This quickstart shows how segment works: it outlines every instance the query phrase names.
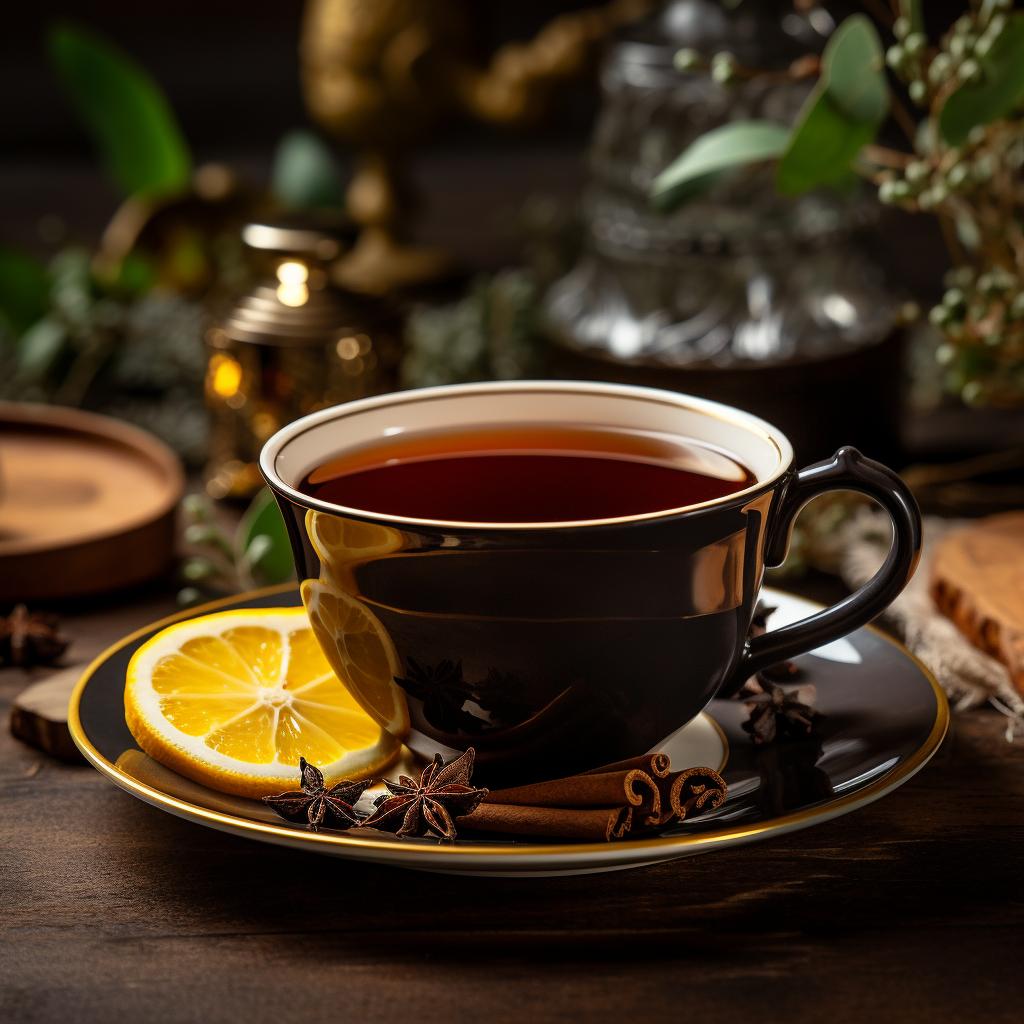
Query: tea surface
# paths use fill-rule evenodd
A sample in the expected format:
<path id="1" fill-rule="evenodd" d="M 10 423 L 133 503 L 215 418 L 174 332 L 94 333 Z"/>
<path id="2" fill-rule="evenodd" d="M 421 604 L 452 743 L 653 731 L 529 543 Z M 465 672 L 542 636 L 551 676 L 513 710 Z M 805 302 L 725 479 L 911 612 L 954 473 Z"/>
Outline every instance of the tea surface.
<path id="1" fill-rule="evenodd" d="M 678 508 L 722 497 L 751 485 L 753 475 L 730 456 L 703 444 L 673 435 L 553 426 L 422 435 L 402 441 L 397 440 L 328 461 L 310 472 L 299 487 L 304 493 L 323 501 L 365 511 L 421 519 L 487 523 L 571 522 L 623 517 Z"/>

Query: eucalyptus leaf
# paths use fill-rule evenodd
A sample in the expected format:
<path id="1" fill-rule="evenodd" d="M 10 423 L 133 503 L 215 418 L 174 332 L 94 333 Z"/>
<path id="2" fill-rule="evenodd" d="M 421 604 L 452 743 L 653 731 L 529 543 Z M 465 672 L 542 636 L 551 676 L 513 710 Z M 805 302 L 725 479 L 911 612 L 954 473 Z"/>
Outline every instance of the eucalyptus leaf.
<path id="1" fill-rule="evenodd" d="M 151 289 L 157 278 L 157 270 L 152 260 L 139 252 L 129 252 L 117 269 L 116 278 L 112 283 L 119 290 L 133 296 L 143 295 Z"/>
<path id="2" fill-rule="evenodd" d="M 17 351 L 17 371 L 19 378 L 34 382 L 42 380 L 65 350 L 69 340 L 66 328 L 60 321 L 51 317 L 45 317 L 28 329 L 20 338 Z"/>
<path id="3" fill-rule="evenodd" d="M 884 52 L 876 30 L 868 18 L 861 14 L 856 14 L 843 21 L 831 36 L 822 57 L 822 82 L 833 103 L 852 120 L 872 124 L 880 124 L 887 114 L 889 107 L 889 91 L 884 69 Z"/>
<path id="4" fill-rule="evenodd" d="M 188 185 L 191 171 L 191 158 L 177 121 L 165 97 L 151 77 L 133 61 L 113 45 L 94 34 L 71 24 L 63 23 L 54 27 L 49 33 L 49 51 L 51 62 L 98 149 L 109 174 L 126 194 L 161 195 L 181 191 Z"/>
<path id="5" fill-rule="evenodd" d="M 862 148 L 873 140 L 889 109 L 889 93 L 884 71 L 884 59 L 880 42 L 873 26 L 864 15 L 854 15 L 843 22 L 831 36 L 822 59 L 822 77 L 806 101 L 793 130 L 789 145 L 779 161 L 776 176 L 777 190 L 786 195 L 796 195 L 821 186 L 835 186 L 848 179 L 851 166 Z"/>
<path id="6" fill-rule="evenodd" d="M 979 12 L 980 21 L 986 25 L 994 15 L 1012 4 L 1005 4 L 1000 0 L 982 0 Z"/>
<path id="7" fill-rule="evenodd" d="M 981 243 L 981 235 L 980 230 L 972 215 L 964 213 L 955 216 L 955 228 L 957 236 L 962 245 L 970 252 L 976 252 Z"/>
<path id="8" fill-rule="evenodd" d="M 293 577 L 293 564 L 290 543 L 284 521 L 275 499 L 269 490 L 263 489 L 253 500 L 240 521 L 235 540 L 237 560 L 248 566 L 251 575 L 255 568 L 260 581 L 265 584 L 284 582 Z"/>
<path id="9" fill-rule="evenodd" d="M 789 137 L 789 130 L 783 126 L 769 121 L 734 121 L 716 128 L 697 139 L 656 178 L 651 188 L 651 199 L 656 206 L 664 210 L 673 208 L 694 193 L 701 184 L 706 184 L 723 172 L 777 157 L 785 150 Z"/>
<path id="10" fill-rule="evenodd" d="M 271 190 L 276 200 L 286 207 L 298 209 L 340 207 L 343 203 L 343 181 L 337 162 L 327 145 L 314 133 L 302 130 L 289 133 L 282 138 L 275 153 L 271 178 Z"/>
<path id="11" fill-rule="evenodd" d="M 851 165 L 862 148 L 873 140 L 878 128 L 877 124 L 852 119 L 834 103 L 826 89 L 819 83 L 802 112 L 789 146 L 779 162 L 776 173 L 776 187 L 783 195 L 797 195 L 821 186 L 841 184 L 848 179 Z"/>
<path id="12" fill-rule="evenodd" d="M 189 559 L 182 565 L 182 574 L 184 579 L 192 583 L 202 582 L 208 580 L 217 574 L 217 570 L 213 563 L 206 559 L 198 556 Z"/>
<path id="13" fill-rule="evenodd" d="M 273 561 L 274 541 L 268 534 L 257 534 L 252 540 L 245 552 L 245 561 L 250 574 L 255 574 L 261 577 L 268 561 Z"/>
<path id="14" fill-rule="evenodd" d="M 979 82 L 962 84 L 947 98 L 939 114 L 939 127 L 944 140 L 951 146 L 962 145 L 972 128 L 1007 117 L 1024 99 L 1024 13 L 1018 13 L 1011 16 L 989 51 L 982 57 L 977 58 L 983 73 Z"/>
<path id="15" fill-rule="evenodd" d="M 15 333 L 20 334 L 41 318 L 47 310 L 50 288 L 50 278 L 44 266 L 26 253 L 5 247 L 0 247 L 0 320 L 5 320 Z"/>

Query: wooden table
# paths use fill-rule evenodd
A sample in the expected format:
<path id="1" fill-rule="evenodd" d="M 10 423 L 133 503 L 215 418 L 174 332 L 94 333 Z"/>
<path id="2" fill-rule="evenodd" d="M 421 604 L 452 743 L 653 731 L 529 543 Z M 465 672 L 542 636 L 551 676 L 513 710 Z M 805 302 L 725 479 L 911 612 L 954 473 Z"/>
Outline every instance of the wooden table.
<path id="1" fill-rule="evenodd" d="M 635 871 L 562 879 L 468 879 L 389 870 L 264 846 L 188 824 L 144 805 L 114 788 L 90 768 L 63 766 L 0 732 L 0 1016 L 4 1022 L 225 1021 L 502 1021 L 650 1020 L 883 1022 L 1020 1021 L 1022 1010 L 1021 952 L 1024 935 L 1024 743 L 1007 744 L 1001 715 L 979 709 L 956 717 L 953 732 L 932 763 L 905 787 L 873 806 L 819 827 L 742 849 Z M 73 660 L 84 661 L 121 635 L 172 610 L 168 595 L 157 590 L 65 618 Z M 1 711 L 27 681 L 19 670 L 0 670 Z"/>

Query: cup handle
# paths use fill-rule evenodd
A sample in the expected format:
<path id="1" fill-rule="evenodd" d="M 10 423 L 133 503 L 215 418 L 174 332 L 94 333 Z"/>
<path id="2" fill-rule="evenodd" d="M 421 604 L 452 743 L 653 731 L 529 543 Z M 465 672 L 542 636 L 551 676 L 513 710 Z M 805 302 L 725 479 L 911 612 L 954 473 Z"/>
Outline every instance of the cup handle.
<path id="1" fill-rule="evenodd" d="M 892 546 L 882 566 L 865 585 L 838 603 L 800 621 L 750 639 L 746 645 L 730 689 L 738 689 L 746 679 L 767 666 L 792 658 L 854 631 L 888 606 L 911 578 L 919 560 L 921 544 L 921 516 L 915 499 L 905 483 L 890 469 L 864 456 L 853 447 L 842 447 L 832 458 L 809 466 L 790 477 L 771 512 L 766 536 L 764 556 L 766 566 L 780 566 L 787 555 L 794 519 L 811 498 L 831 490 L 855 490 L 876 499 L 891 517 L 894 533 Z"/>

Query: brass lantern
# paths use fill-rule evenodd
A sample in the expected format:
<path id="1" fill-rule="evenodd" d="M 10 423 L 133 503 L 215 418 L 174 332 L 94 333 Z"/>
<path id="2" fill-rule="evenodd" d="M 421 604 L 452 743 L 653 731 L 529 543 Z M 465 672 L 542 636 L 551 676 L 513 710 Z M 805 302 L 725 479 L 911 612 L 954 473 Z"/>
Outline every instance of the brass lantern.
<path id="1" fill-rule="evenodd" d="M 257 283 L 210 326 L 205 335 L 207 348 L 206 398 L 211 420 L 209 454 L 205 475 L 207 493 L 216 498 L 247 498 L 263 485 L 257 466 L 261 446 L 280 426 L 320 408 L 391 389 L 398 350 L 398 320 L 384 303 L 342 290 L 329 281 L 328 266 L 344 249 L 340 235 L 319 227 L 293 223 L 248 223 L 241 236 L 262 271 Z"/>

